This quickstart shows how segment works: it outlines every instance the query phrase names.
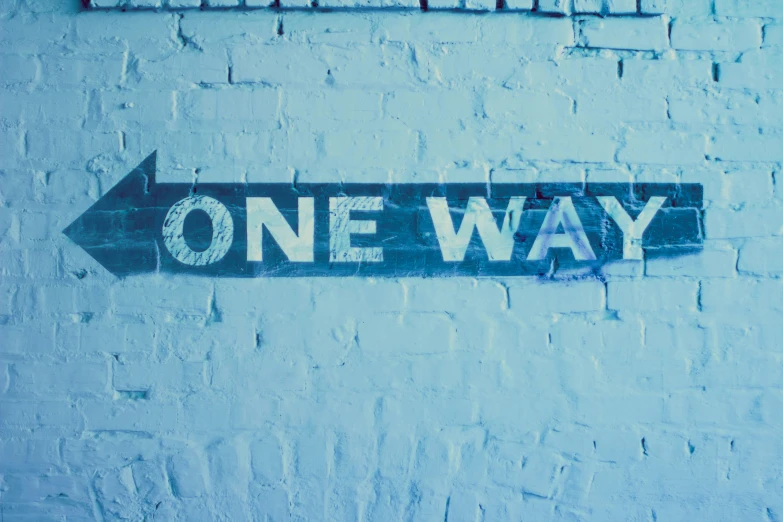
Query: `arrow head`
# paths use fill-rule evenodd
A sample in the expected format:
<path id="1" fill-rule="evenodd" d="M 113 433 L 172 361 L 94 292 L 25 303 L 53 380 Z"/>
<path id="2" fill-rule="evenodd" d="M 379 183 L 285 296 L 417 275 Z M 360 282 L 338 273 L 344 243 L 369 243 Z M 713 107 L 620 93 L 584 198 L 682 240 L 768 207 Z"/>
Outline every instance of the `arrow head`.
<path id="1" fill-rule="evenodd" d="M 157 209 L 155 193 L 156 152 L 153 152 L 85 212 L 63 230 L 64 234 L 113 274 L 120 277 L 135 273 L 154 271 L 158 263 L 158 251 L 154 233 Z"/>

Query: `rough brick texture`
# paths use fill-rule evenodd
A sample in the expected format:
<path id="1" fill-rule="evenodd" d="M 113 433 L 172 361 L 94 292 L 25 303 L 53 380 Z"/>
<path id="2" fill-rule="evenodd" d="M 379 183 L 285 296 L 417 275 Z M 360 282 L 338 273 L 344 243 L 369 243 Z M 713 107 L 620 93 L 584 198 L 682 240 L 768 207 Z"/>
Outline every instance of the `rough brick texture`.
<path id="1" fill-rule="evenodd" d="M 157 0 L 122 2 L 144 11 L 84 10 L 72 0 L 0 0 L 0 521 L 342 521 L 783 521 L 783 321 L 783 193 L 777 183 L 783 156 L 783 2 L 776 0 L 641 0 L 641 9 L 664 17 L 554 17 L 529 14 L 530 0 L 506 0 L 503 14 L 435 12 L 458 4 L 434 2 L 425 14 L 406 2 L 382 2 L 414 11 L 311 12 L 248 8 L 267 4 L 248 0 L 238 9 L 166 11 Z M 150 276 L 115 279 L 60 232 L 155 148 L 162 181 L 438 182 L 643 181 L 703 183 L 705 250 L 694 255 L 610 264 L 598 271 L 556 271 L 542 279 L 315 279 L 243 280 Z M 541 2 L 565 12 L 636 13 L 637 2 Z M 200 1 L 168 0 L 167 7 L 199 7 Z M 208 1 L 207 7 L 236 7 L 239 1 Z M 495 9 L 496 3 L 470 2 L 464 8 Z M 310 3 L 281 0 L 280 6 L 307 7 Z M 116 6 L 117 2 L 94 0 L 93 7 Z"/>
<path id="2" fill-rule="evenodd" d="M 125 10 L 166 10 L 181 11 L 187 9 L 214 10 L 277 9 L 369 9 L 373 10 L 394 9 L 411 9 L 434 10 L 443 9 L 465 11 L 484 11 L 497 10 L 528 11 L 553 15 L 591 14 L 612 15 L 655 15 L 667 12 L 667 3 L 681 0 L 611 0 L 83 0 L 85 7 L 89 9 L 102 10 L 120 9 Z"/>

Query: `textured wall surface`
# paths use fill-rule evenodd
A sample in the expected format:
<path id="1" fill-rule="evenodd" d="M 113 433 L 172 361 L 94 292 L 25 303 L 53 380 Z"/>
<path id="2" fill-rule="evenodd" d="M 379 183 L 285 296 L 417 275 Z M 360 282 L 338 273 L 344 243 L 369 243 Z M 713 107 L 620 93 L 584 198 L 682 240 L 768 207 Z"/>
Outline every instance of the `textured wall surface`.
<path id="1" fill-rule="evenodd" d="M 0 521 L 496 521 L 783 521 L 783 240 L 783 209 L 776 177 L 783 162 L 783 1 L 768 0 L 642 0 L 638 6 L 665 11 L 664 16 L 556 17 L 514 12 L 464 13 L 404 11 L 307 12 L 266 9 L 159 11 L 84 10 L 73 0 L 0 0 Z M 599 271 L 555 269 L 549 278 L 467 279 L 218 279 L 155 275 L 116 279 L 60 232 L 154 149 L 158 149 L 159 181 L 444 182 L 653 181 L 703 183 L 705 247 L 698 255 L 609 264 Z M 597 2 L 575 1 L 584 11 Z"/>

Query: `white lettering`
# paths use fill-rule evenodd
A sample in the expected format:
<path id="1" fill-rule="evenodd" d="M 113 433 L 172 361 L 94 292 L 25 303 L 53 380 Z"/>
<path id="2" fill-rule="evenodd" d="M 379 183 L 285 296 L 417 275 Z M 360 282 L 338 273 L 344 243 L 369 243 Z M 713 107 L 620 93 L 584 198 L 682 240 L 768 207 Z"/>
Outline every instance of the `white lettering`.
<path id="1" fill-rule="evenodd" d="M 512 197 L 509 202 L 500 231 L 485 198 L 481 197 L 470 197 L 459 230 L 456 234 L 446 198 L 440 197 L 428 197 L 427 202 L 444 261 L 453 262 L 461 262 L 464 258 L 473 233 L 474 227 L 478 229 L 479 235 L 483 242 L 490 261 L 510 261 L 514 246 L 514 235 L 518 228 L 526 199 L 526 197 Z"/>
<path id="2" fill-rule="evenodd" d="M 544 260 L 550 248 L 567 248 L 571 249 L 575 259 L 580 261 L 595 260 L 596 258 L 575 208 L 571 197 L 555 197 L 545 217 L 542 225 L 527 258 L 530 262 Z M 563 233 L 557 232 L 559 226 L 563 227 Z"/>
<path id="3" fill-rule="evenodd" d="M 614 196 L 597 197 L 600 204 L 623 232 L 623 259 L 643 260 L 642 237 L 652 220 L 667 198 L 663 197 L 651 197 L 645 207 L 634 221 Z"/>
<path id="4" fill-rule="evenodd" d="M 289 260 L 295 262 L 314 262 L 314 198 L 298 198 L 298 236 L 292 229 L 270 197 L 249 197 L 247 201 L 247 261 L 263 261 L 262 227 L 266 226 L 272 236 Z"/>
<path id="5" fill-rule="evenodd" d="M 174 204 L 168 211 L 163 223 L 162 232 L 164 244 L 173 257 L 184 264 L 192 266 L 204 266 L 220 261 L 229 250 L 233 242 L 233 220 L 227 208 L 220 202 L 210 197 L 196 195 L 181 200 Z M 194 210 L 200 210 L 205 212 L 210 218 L 212 225 L 212 236 L 210 245 L 206 250 L 199 252 L 191 249 L 184 238 L 184 225 L 187 215 Z"/>
<path id="6" fill-rule="evenodd" d="M 351 247 L 351 234 L 375 234 L 377 229 L 375 220 L 350 220 L 350 211 L 382 211 L 384 203 L 382 197 L 339 197 L 330 199 L 329 203 L 330 213 L 330 262 L 383 262 L 383 251 L 381 247 Z"/>

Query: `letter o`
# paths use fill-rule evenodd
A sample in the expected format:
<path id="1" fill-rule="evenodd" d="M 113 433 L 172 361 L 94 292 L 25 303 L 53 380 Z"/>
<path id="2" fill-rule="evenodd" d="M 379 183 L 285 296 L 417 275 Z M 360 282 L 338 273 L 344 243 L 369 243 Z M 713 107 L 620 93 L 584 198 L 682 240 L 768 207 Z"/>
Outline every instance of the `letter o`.
<path id="1" fill-rule="evenodd" d="M 170 208 L 164 220 L 162 231 L 164 244 L 173 257 L 184 264 L 192 266 L 204 266 L 220 261 L 232 247 L 234 228 L 233 220 L 227 208 L 214 198 L 196 195 L 180 200 Z M 206 250 L 199 252 L 192 250 L 187 244 L 184 237 L 184 225 L 187 215 L 194 210 L 201 210 L 207 213 L 212 223 L 212 237 L 210 245 Z"/>

